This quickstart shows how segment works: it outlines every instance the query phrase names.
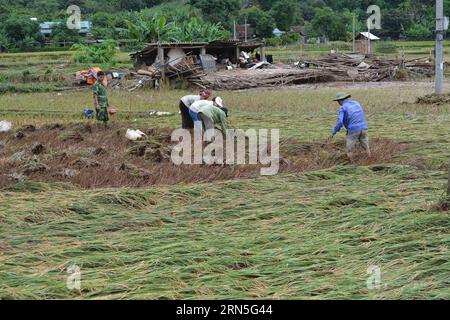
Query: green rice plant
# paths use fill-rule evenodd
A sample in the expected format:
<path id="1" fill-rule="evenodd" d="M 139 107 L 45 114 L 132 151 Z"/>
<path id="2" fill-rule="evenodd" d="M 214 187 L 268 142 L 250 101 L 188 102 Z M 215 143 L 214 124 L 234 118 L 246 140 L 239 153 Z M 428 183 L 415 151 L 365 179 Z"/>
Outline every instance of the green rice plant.
<path id="1" fill-rule="evenodd" d="M 376 44 L 376 51 L 377 53 L 386 54 L 390 54 L 397 53 L 398 51 L 398 49 L 395 43 L 393 42 L 384 41 Z"/>
<path id="2" fill-rule="evenodd" d="M 54 85 L 48 84 L 12 84 L 6 83 L 8 84 L 0 84 L 0 95 L 8 93 L 28 93 L 47 92 L 54 91 L 55 87 Z"/>

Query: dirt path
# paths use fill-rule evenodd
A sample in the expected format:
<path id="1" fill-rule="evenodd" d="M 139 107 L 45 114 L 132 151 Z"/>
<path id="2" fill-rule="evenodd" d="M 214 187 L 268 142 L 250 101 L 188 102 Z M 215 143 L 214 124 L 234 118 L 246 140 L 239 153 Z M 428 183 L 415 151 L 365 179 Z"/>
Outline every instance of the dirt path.
<path id="1" fill-rule="evenodd" d="M 234 91 L 236 92 L 257 91 L 261 92 L 268 91 L 291 90 L 293 89 L 298 90 L 324 89 L 328 88 L 333 89 L 344 89 L 348 90 L 357 89 L 383 89 L 390 88 L 388 89 L 396 88 L 409 87 L 428 89 L 432 91 L 434 88 L 434 81 L 384 81 L 382 82 L 332 82 L 312 84 L 306 84 L 289 86 L 281 87 L 260 88 L 240 90 Z M 445 90 L 450 90 L 450 81 L 445 84 Z"/>

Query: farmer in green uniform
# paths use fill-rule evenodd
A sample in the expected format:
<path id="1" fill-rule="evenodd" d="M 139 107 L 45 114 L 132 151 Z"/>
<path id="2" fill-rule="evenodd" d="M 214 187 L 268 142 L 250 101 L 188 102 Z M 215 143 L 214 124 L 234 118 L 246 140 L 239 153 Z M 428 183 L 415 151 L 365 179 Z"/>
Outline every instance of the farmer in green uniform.
<path id="1" fill-rule="evenodd" d="M 223 135 L 226 136 L 227 132 L 227 125 L 228 109 L 223 107 L 223 101 L 219 96 L 213 99 L 212 103 L 208 103 L 201 106 L 198 110 L 197 116 L 198 120 L 202 122 L 204 127 L 207 132 L 210 130 L 215 129 L 216 126 L 220 127 Z"/>
<path id="2" fill-rule="evenodd" d="M 95 104 L 97 124 L 102 123 L 106 126 L 109 124 L 109 118 L 108 109 L 109 105 L 106 88 L 104 84 L 105 74 L 102 70 L 97 73 L 97 80 L 93 87 L 93 95 Z"/>

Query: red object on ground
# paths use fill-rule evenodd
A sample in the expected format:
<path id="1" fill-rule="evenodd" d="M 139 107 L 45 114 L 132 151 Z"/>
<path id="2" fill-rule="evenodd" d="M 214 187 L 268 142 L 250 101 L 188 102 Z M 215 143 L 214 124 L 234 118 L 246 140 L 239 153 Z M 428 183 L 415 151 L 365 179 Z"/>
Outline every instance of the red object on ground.
<path id="1" fill-rule="evenodd" d="M 116 114 L 118 112 L 117 109 L 113 108 L 109 109 L 109 114 L 112 115 Z"/>

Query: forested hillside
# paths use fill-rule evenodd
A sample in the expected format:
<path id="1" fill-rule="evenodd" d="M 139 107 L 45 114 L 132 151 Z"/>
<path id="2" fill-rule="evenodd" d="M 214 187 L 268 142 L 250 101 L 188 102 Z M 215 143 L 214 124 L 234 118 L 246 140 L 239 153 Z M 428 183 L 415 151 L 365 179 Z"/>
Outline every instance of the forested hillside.
<path id="1" fill-rule="evenodd" d="M 0 49 L 33 47 L 38 42 L 42 42 L 42 36 L 39 32 L 39 23 L 45 21 L 64 21 L 68 18 L 67 7 L 72 4 L 78 5 L 81 9 L 82 20 L 91 20 L 93 24 L 92 36 L 96 38 L 111 39 L 133 39 L 139 42 L 159 40 L 176 41 L 210 40 L 229 37 L 233 29 L 233 22 L 242 24 L 246 21 L 255 28 L 259 38 L 272 38 L 272 31 L 275 27 L 288 32 L 292 26 L 303 26 L 307 36 L 314 37 L 325 36 L 331 40 L 347 41 L 351 39 L 353 15 L 357 17 L 357 31 L 365 30 L 364 22 L 368 16 L 366 11 L 369 6 L 375 4 L 381 7 L 382 21 L 382 29 L 375 32 L 384 39 L 398 39 L 421 40 L 432 39 L 434 23 L 434 0 L 258 0 L 184 0 L 173 1 L 151 0 L 0 0 Z M 76 32 L 71 32 L 62 24 L 51 34 L 54 41 L 82 41 Z M 450 0 L 445 0 L 446 15 L 450 15 Z M 38 21 L 29 20 L 34 16 Z"/>

